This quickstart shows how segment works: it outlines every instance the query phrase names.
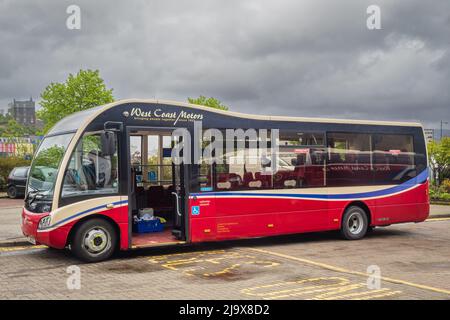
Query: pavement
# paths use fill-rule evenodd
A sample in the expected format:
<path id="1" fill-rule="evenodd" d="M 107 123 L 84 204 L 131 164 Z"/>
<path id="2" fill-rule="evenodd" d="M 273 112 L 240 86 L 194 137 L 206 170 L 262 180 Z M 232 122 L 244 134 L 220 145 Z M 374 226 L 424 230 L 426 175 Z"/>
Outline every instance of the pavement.
<path id="1" fill-rule="evenodd" d="M 9 199 L 0 199 L 0 244 L 4 242 L 11 241 L 25 241 L 20 228 L 21 220 L 21 208 L 23 205 L 23 200 Z"/>
<path id="2" fill-rule="evenodd" d="M 425 222 L 394 225 L 386 228 L 378 228 L 359 241 L 341 241 L 336 232 L 325 232 L 206 244 L 173 248 L 157 248 L 120 253 L 113 259 L 101 263 L 85 264 L 73 258 L 68 251 L 53 250 L 44 246 L 16 245 L 0 245 L 0 299 L 241 299 L 273 300 L 284 299 L 394 299 L 406 299 L 421 300 L 427 299 L 450 300 L 450 208 L 432 207 L 433 212 L 439 212 Z M 20 214 L 20 208 L 10 209 L 0 209 L 1 221 L 6 221 L 10 228 L 0 225 L 0 233 L 4 238 L 17 236 L 16 229 L 12 228 Z"/>
<path id="3" fill-rule="evenodd" d="M 430 217 L 436 217 L 434 218 L 441 217 L 450 217 L 450 205 L 431 205 L 430 208 Z"/>

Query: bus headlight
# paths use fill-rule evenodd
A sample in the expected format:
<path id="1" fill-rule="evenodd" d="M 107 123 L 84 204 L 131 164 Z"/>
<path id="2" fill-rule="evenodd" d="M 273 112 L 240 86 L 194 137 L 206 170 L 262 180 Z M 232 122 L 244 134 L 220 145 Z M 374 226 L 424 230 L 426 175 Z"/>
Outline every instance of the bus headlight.
<path id="1" fill-rule="evenodd" d="M 47 216 L 46 216 L 40 219 L 38 227 L 38 229 L 42 229 L 41 230 L 46 228 L 49 227 L 51 220 L 51 216 L 49 215 Z"/>

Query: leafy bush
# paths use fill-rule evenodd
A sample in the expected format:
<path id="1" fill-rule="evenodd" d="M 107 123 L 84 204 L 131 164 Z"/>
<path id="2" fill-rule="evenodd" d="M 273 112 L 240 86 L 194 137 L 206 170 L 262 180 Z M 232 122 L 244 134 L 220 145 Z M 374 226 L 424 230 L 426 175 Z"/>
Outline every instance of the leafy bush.
<path id="1" fill-rule="evenodd" d="M 429 196 L 431 200 L 446 201 L 450 201 L 450 193 L 446 192 L 447 191 L 446 187 L 443 182 L 443 184 L 442 185 L 438 187 L 436 186 L 430 186 L 429 195 Z"/>
<path id="2" fill-rule="evenodd" d="M 31 162 L 30 160 L 26 160 L 22 158 L 18 157 L 8 157 L 6 158 L 0 158 L 0 190 L 4 190 L 6 189 L 7 179 L 9 174 L 14 167 L 25 166 L 29 166 Z"/>
<path id="3" fill-rule="evenodd" d="M 434 200 L 443 201 L 450 201 L 450 193 L 440 193 L 433 196 L 432 196 L 430 192 L 430 199 Z"/>
<path id="4" fill-rule="evenodd" d="M 443 192 L 450 193 L 450 179 L 446 179 L 442 182 L 441 187 L 441 188 L 445 191 Z"/>

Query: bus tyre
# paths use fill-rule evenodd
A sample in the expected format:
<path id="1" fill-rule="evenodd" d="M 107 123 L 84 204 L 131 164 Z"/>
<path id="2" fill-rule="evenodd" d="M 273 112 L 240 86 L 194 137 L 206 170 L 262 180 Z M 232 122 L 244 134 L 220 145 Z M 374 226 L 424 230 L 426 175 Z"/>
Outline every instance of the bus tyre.
<path id="1" fill-rule="evenodd" d="M 344 239 L 351 240 L 356 240 L 360 239 L 364 237 L 368 229 L 368 220 L 366 212 L 361 208 L 357 206 L 350 206 L 345 212 L 343 216 L 341 228 L 341 234 Z"/>
<path id="2" fill-rule="evenodd" d="M 7 190 L 7 194 L 9 198 L 13 199 L 17 198 L 17 188 L 14 186 L 10 186 Z"/>
<path id="3" fill-rule="evenodd" d="M 95 218 L 97 219 L 91 219 L 84 222 L 78 227 L 74 235 L 71 245 L 71 249 L 76 257 L 86 262 L 99 262 L 108 259 L 114 252 L 117 246 L 117 234 L 113 226 L 106 220 Z"/>

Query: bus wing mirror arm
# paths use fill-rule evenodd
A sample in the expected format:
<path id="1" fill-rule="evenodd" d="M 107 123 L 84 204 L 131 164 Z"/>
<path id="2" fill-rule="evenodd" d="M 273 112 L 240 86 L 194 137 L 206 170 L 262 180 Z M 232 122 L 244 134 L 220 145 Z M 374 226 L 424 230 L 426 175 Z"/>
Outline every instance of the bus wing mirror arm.
<path id="1" fill-rule="evenodd" d="M 108 121 L 104 123 L 104 130 L 106 131 L 123 132 L 123 122 Z"/>

